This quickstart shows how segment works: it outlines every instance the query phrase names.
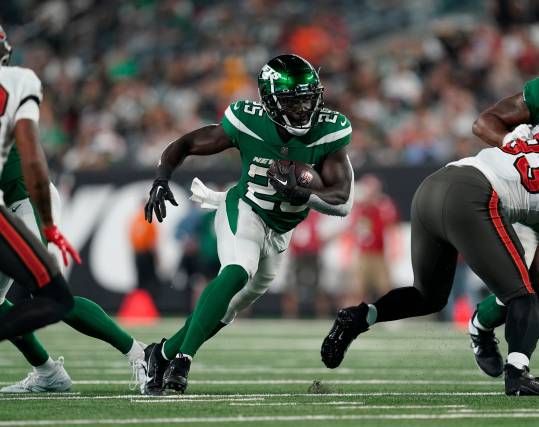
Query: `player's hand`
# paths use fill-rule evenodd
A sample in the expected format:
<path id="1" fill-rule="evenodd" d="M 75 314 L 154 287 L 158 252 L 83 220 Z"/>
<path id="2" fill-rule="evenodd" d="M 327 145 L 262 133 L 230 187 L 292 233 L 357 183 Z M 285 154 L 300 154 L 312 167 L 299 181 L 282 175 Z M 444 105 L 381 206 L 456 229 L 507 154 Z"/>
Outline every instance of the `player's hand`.
<path id="1" fill-rule="evenodd" d="M 177 206 L 178 205 L 168 184 L 168 180 L 161 178 L 156 178 L 153 183 L 150 193 L 149 199 L 145 206 L 145 218 L 151 224 L 154 211 L 157 219 L 161 223 L 166 216 L 166 206 L 165 201 L 168 200 L 172 205 Z"/>
<path id="2" fill-rule="evenodd" d="M 47 241 L 55 245 L 60 249 L 65 267 L 68 265 L 68 259 L 67 255 L 68 253 L 77 264 L 81 264 L 81 260 L 78 253 L 71 245 L 61 233 L 55 224 L 50 226 L 46 227 L 42 230 Z"/>
<path id="3" fill-rule="evenodd" d="M 297 205 L 305 204 L 308 200 L 311 192 L 308 189 L 298 186 L 295 171 L 295 163 L 291 162 L 288 168 L 283 167 L 282 163 L 278 163 L 276 168 L 268 170 L 267 174 L 269 182 L 277 192 L 280 195 L 287 200 Z"/>
<path id="4" fill-rule="evenodd" d="M 516 140 L 522 140 L 526 141 L 535 138 L 532 132 L 531 125 L 525 124 L 520 124 L 512 131 L 506 134 L 503 139 L 502 146 L 504 146 Z"/>

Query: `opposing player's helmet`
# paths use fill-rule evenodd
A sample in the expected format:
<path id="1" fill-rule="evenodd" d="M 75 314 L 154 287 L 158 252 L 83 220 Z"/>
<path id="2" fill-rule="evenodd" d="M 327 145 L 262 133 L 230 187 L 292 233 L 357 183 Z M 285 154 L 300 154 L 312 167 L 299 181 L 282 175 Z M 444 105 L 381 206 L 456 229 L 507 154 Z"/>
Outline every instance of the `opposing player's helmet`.
<path id="1" fill-rule="evenodd" d="M 2 27 L 0 25 L 0 66 L 3 65 L 8 65 L 9 63 L 12 51 L 11 45 L 8 43 L 6 34 Z"/>
<path id="2" fill-rule="evenodd" d="M 291 54 L 277 56 L 264 65 L 258 77 L 258 87 L 262 104 L 270 119 L 294 135 L 305 135 L 316 121 L 317 116 L 323 105 L 323 89 L 317 72 L 309 62 L 299 56 Z"/>

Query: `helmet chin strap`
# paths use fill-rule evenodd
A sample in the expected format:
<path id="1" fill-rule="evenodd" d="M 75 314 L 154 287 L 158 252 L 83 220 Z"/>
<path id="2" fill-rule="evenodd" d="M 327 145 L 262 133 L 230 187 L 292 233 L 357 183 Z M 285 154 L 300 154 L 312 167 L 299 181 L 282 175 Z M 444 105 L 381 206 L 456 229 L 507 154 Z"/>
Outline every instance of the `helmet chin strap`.
<path id="1" fill-rule="evenodd" d="M 287 116 L 283 115 L 284 120 L 288 123 L 282 126 L 286 129 L 286 131 L 295 136 L 302 136 L 308 133 L 311 128 L 312 116 L 311 117 L 305 127 L 298 128 L 291 126 Z"/>
<path id="2" fill-rule="evenodd" d="M 296 128 L 286 125 L 283 127 L 287 130 L 286 131 L 293 135 L 298 136 L 302 136 L 309 132 L 310 128 Z"/>

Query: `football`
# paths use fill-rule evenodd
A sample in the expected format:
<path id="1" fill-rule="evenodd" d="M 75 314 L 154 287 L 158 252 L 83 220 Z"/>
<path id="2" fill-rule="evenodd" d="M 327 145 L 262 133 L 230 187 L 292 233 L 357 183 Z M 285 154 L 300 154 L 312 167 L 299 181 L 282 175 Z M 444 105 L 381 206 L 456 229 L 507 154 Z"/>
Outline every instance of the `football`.
<path id="1" fill-rule="evenodd" d="M 279 167 L 279 171 L 283 174 L 287 174 L 290 166 L 293 162 L 295 165 L 295 173 L 297 182 L 299 186 L 315 190 L 323 189 L 324 185 L 320 176 L 313 167 L 300 161 L 280 160 L 275 160 L 270 167 L 270 171 L 275 172 Z"/>

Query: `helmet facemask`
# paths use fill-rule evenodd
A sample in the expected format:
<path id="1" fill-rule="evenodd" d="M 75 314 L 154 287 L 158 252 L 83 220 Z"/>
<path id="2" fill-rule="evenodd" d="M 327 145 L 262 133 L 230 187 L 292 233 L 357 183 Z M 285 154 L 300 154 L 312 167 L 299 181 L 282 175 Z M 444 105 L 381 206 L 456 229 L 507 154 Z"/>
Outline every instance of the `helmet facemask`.
<path id="1" fill-rule="evenodd" d="M 295 135 L 302 135 L 307 133 L 314 124 L 323 104 L 323 88 L 318 86 L 314 88 L 306 88 L 305 90 L 285 91 L 267 95 L 262 98 L 262 102 L 271 119 L 291 133 Z"/>
<path id="2" fill-rule="evenodd" d="M 9 63 L 12 51 L 12 46 L 8 43 L 6 34 L 3 30 L 1 26 L 0 27 L 0 66 L 7 66 Z"/>

